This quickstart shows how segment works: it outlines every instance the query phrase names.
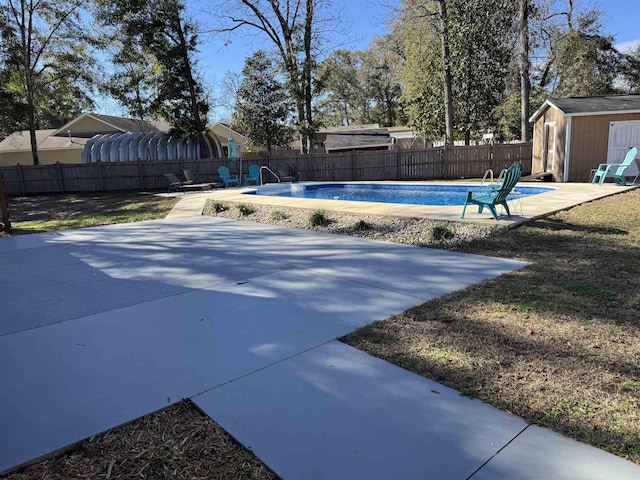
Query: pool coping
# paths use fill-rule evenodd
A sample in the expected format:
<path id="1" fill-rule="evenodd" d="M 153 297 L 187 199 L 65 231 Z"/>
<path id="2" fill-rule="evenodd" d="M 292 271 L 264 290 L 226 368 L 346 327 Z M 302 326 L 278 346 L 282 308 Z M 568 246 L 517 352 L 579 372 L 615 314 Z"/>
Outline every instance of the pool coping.
<path id="1" fill-rule="evenodd" d="M 480 215 L 474 205 L 467 207 L 464 220 L 460 218 L 462 206 L 433 206 L 320 199 L 309 199 L 247 194 L 256 190 L 255 186 L 230 188 L 197 195 L 197 200 L 190 195 L 190 201 L 183 203 L 199 204 L 207 199 L 224 202 L 245 203 L 275 207 L 317 210 L 358 215 L 391 216 L 405 218 L 422 218 L 445 221 L 450 221 L 489 225 L 498 225 L 511 228 L 544 216 L 568 209 L 583 203 L 632 190 L 640 185 L 632 185 L 622 186 L 610 183 L 601 186 L 585 183 L 522 182 L 522 186 L 551 187 L 552 191 L 515 199 L 510 203 L 511 217 L 507 217 L 500 206 L 498 222 L 494 220 L 486 209 Z M 300 182 L 311 185 L 324 184 L 361 184 L 365 183 L 415 185 L 467 185 L 471 188 L 479 188 L 480 181 L 456 180 L 448 181 L 399 182 L 394 181 L 360 182 L 356 181 L 344 182 Z"/>

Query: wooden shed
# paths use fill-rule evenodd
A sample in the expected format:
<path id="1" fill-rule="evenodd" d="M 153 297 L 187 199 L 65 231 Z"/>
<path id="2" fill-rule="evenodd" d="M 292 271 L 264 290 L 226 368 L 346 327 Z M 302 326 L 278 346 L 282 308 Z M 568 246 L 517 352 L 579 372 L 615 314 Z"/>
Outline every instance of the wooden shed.
<path id="1" fill-rule="evenodd" d="M 554 181 L 561 182 L 586 182 L 590 180 L 591 171 L 601 163 L 620 163 L 629 149 L 635 146 L 640 148 L 640 95 L 613 96 L 548 99 L 529 119 L 534 124 L 532 164 L 532 172 L 552 172 Z M 634 176 L 638 172 L 635 164 L 627 169 L 627 174 Z"/>

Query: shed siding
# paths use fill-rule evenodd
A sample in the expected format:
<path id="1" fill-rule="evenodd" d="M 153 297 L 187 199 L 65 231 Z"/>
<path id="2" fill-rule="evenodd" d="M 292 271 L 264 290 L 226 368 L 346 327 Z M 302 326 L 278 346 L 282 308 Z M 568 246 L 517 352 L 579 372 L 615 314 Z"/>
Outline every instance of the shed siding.
<path id="1" fill-rule="evenodd" d="M 555 155 L 553 173 L 553 179 L 558 182 L 562 182 L 563 178 L 565 151 L 566 137 L 566 120 L 562 113 L 554 108 L 547 108 L 543 115 L 538 118 L 534 126 L 534 137 L 532 165 L 532 173 L 542 172 L 544 141 L 543 135 L 545 123 L 556 122 L 555 150 Z"/>
<path id="2" fill-rule="evenodd" d="M 572 118 L 569 176 L 568 181 L 573 182 L 588 182 L 591 170 L 597 168 L 600 163 L 606 163 L 607 159 L 609 130 L 610 123 L 619 121 L 640 120 L 640 114 L 633 114 L 602 115 L 584 116 L 576 116 Z"/>

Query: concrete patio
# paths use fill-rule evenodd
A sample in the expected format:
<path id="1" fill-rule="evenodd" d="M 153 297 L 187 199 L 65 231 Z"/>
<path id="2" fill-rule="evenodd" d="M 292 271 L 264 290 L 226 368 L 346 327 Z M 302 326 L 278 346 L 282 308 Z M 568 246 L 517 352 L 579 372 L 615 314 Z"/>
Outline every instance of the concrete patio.
<path id="1" fill-rule="evenodd" d="M 521 262 L 198 216 L 0 239 L 0 290 L 4 299 L 0 328 L 0 469 L 1 473 L 188 397 L 284 479 L 430 478 L 447 479 L 639 479 L 640 469 L 630 462 L 524 422 L 518 418 L 342 344 L 336 338 L 428 300 L 524 266 Z"/>

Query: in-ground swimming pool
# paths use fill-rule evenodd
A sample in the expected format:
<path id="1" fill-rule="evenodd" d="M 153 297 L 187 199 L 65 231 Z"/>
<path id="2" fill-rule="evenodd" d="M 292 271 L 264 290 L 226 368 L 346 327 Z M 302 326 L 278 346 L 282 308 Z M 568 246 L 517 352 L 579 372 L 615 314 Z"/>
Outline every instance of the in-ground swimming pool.
<path id="1" fill-rule="evenodd" d="M 405 184 L 379 184 L 373 183 L 353 184 L 345 183 L 305 184 L 301 183 L 260 187 L 256 191 L 246 192 L 251 194 L 314 199 L 327 199 L 387 203 L 439 206 L 461 206 L 465 203 L 467 191 L 471 189 L 479 189 L 478 185 L 427 185 Z M 517 198 L 539 194 L 554 190 L 553 188 L 547 187 L 517 186 L 512 191 L 513 196 Z"/>

